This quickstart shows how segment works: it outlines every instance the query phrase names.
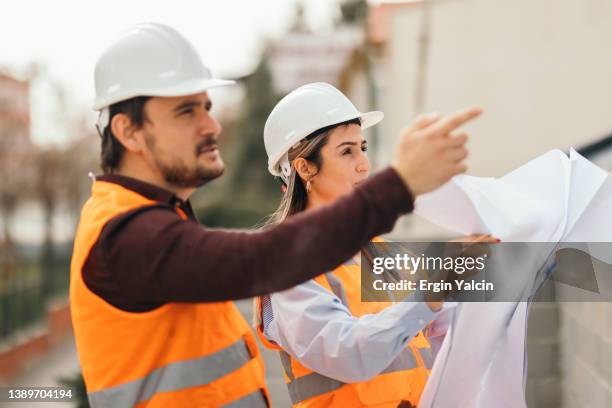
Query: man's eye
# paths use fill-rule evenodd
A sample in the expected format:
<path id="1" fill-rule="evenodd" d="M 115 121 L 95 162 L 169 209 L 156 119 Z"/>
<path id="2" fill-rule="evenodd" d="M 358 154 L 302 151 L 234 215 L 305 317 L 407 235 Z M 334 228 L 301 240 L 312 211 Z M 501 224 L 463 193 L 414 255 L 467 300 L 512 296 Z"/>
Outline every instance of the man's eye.
<path id="1" fill-rule="evenodd" d="M 186 109 L 188 110 L 184 110 L 180 112 L 180 115 L 193 115 L 194 111 L 193 109 Z"/>

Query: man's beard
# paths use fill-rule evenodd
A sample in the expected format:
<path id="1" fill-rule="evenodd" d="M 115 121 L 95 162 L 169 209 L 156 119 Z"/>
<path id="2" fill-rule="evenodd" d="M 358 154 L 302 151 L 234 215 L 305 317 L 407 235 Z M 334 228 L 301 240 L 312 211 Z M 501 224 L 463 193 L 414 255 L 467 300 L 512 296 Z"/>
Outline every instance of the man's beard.
<path id="1" fill-rule="evenodd" d="M 145 136 L 145 142 L 152 154 L 154 162 L 167 183 L 180 188 L 197 188 L 221 176 L 225 170 L 222 164 L 219 168 L 208 168 L 203 165 L 198 163 L 192 168 L 188 167 L 182 159 L 174 157 L 169 160 L 163 160 L 157 150 L 156 145 L 155 136 L 148 132 Z M 202 150 L 217 144 L 216 137 L 211 135 L 197 145 L 194 153 L 197 159 Z"/>

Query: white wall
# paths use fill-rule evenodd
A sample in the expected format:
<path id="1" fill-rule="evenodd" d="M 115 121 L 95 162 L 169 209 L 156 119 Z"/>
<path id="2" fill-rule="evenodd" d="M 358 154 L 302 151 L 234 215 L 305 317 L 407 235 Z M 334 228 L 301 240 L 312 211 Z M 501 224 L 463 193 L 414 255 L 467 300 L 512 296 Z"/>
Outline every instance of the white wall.
<path id="1" fill-rule="evenodd" d="M 426 111 L 450 112 L 467 105 L 479 104 L 485 107 L 486 114 L 467 129 L 473 134 L 470 143 L 469 174 L 498 177 L 549 149 L 578 146 L 612 131 L 612 110 L 609 102 L 612 91 L 612 53 L 610 49 L 612 42 L 612 2 L 603 0 L 549 0 L 504 2 L 487 0 L 442 0 L 431 2 L 431 29 L 426 91 Z M 389 159 L 399 130 L 417 113 L 414 106 L 417 46 L 420 23 L 420 7 L 411 6 L 392 10 L 391 33 L 384 60 L 384 99 L 382 107 L 386 114 L 384 130 L 386 148 L 376 154 Z M 440 231 L 413 220 L 402 222 L 398 234 L 425 237 L 439 235 Z"/>

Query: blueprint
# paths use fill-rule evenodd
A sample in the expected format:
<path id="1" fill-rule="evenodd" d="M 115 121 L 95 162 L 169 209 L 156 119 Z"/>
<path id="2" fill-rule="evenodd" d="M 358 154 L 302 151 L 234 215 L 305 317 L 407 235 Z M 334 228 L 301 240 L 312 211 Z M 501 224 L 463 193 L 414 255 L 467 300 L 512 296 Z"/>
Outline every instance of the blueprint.
<path id="1" fill-rule="evenodd" d="M 490 233 L 504 242 L 547 243 L 545 248 L 551 253 L 564 245 L 569 246 L 576 242 L 588 246 L 588 252 L 608 267 L 612 262 L 612 252 L 608 243 L 612 241 L 612 180 L 606 172 L 571 149 L 569 157 L 560 150 L 552 150 L 500 178 L 487 178 L 459 175 L 438 189 L 417 199 L 415 213 L 442 227 L 459 234 Z M 539 274 L 548 258 L 539 245 L 537 253 L 526 253 L 509 271 L 516 284 L 512 289 L 520 292 L 516 302 L 460 303 L 455 310 L 447 335 L 440 349 L 419 406 L 425 408 L 468 407 L 526 407 L 524 392 L 527 365 L 525 345 L 529 304 L 543 278 Z M 612 287 L 612 275 L 607 268 L 594 271 L 602 292 Z M 562 284 L 564 291 L 581 291 Z"/>

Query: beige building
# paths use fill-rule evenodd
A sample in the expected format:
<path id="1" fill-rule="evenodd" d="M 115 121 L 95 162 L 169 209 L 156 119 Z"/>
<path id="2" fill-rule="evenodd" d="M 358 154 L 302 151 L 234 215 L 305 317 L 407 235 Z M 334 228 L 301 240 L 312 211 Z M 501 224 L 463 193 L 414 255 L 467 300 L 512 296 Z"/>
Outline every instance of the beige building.
<path id="1" fill-rule="evenodd" d="M 386 116 L 379 129 L 371 156 L 378 168 L 389 162 L 400 130 L 419 112 L 449 113 L 464 106 L 477 104 L 485 107 L 485 115 L 466 129 L 471 133 L 469 167 L 469 174 L 480 176 L 500 176 L 553 148 L 581 147 L 612 133 L 612 112 L 609 105 L 612 92 L 612 53 L 610 47 L 612 36 L 612 2 L 604 0 L 531 1 L 519 0 L 503 2 L 488 0 L 427 0 L 423 1 L 381 1 L 371 5 L 369 16 L 369 47 L 374 50 L 368 64 L 356 58 L 346 70 L 344 88 L 361 109 L 375 104 Z M 607 303 L 538 303 L 531 310 L 528 340 L 529 368 L 526 396 L 529 407 L 611 407 L 612 401 L 612 305 Z M 401 221 L 391 237 L 397 240 L 423 240 L 446 238 L 450 234 L 412 215 Z M 612 142 L 609 137 L 602 146 L 588 156 L 607 169 L 612 171 Z M 365 83 L 368 69 L 372 73 L 369 88 Z"/>
<path id="2" fill-rule="evenodd" d="M 469 174 L 481 176 L 500 176 L 549 149 L 579 146 L 603 136 L 612 130 L 612 116 L 609 105 L 609 97 L 612 93 L 612 54 L 609 49 L 612 32 L 608 17 L 612 15 L 612 3 L 604 0 L 533 1 L 523 0 L 504 2 L 481 0 L 432 0 L 425 2 L 396 2 L 371 7 L 370 36 L 379 53 L 372 63 L 377 107 L 385 112 L 386 117 L 381 125 L 379 147 L 373 154 L 378 166 L 388 162 L 399 132 L 417 113 L 434 111 L 448 113 L 464 106 L 476 104 L 486 107 L 485 115 L 468 128 L 472 136 L 470 143 Z M 412 220 L 397 233 L 417 237 L 439 236 L 440 230 L 431 230 Z M 348 86 L 348 91 L 361 107 L 367 104 L 362 81 L 358 80 Z"/>

